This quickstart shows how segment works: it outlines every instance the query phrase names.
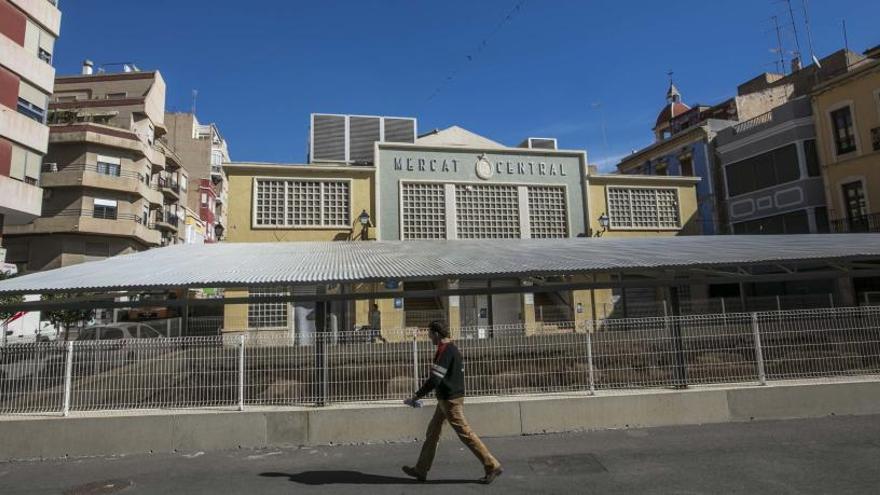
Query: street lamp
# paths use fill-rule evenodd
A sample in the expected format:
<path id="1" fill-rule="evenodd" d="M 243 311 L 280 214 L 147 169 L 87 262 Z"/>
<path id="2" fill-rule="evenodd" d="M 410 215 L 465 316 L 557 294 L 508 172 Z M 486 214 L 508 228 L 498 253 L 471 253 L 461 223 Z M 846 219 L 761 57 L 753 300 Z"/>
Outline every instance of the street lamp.
<path id="1" fill-rule="evenodd" d="M 600 225 L 602 229 L 601 231 L 596 233 L 596 237 L 600 237 L 607 231 L 610 224 L 610 219 L 607 214 L 603 212 L 598 219 Z"/>
<path id="2" fill-rule="evenodd" d="M 365 240 L 367 236 L 367 230 L 371 225 L 371 218 L 364 208 L 358 217 L 358 221 L 361 226 L 361 234 L 360 236 L 361 240 Z"/>

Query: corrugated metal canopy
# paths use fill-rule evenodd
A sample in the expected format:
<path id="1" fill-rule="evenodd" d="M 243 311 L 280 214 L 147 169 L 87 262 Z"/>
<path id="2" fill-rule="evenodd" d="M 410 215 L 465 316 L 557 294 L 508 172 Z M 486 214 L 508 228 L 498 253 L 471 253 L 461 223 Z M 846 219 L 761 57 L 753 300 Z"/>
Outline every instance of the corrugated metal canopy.
<path id="1" fill-rule="evenodd" d="M 774 262 L 880 259 L 880 234 L 822 234 L 818 235 L 756 236 L 694 236 L 639 238 L 513 239 L 442 241 L 233 243 L 179 245 L 31 274 L 0 282 L 0 293 L 31 293 L 84 290 L 115 290 L 184 287 L 236 287 L 393 280 L 476 278 L 632 271 L 669 268 L 725 266 Z"/>

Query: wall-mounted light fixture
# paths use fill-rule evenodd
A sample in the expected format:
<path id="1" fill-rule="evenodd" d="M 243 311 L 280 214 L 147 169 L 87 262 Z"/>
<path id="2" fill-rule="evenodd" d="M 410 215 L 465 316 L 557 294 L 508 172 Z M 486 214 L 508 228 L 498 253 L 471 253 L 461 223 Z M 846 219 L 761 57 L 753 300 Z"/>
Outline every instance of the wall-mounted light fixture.
<path id="1" fill-rule="evenodd" d="M 598 219 L 600 225 L 602 230 L 596 233 L 596 237 L 601 237 L 608 229 L 610 225 L 610 219 L 607 214 L 603 212 Z"/>

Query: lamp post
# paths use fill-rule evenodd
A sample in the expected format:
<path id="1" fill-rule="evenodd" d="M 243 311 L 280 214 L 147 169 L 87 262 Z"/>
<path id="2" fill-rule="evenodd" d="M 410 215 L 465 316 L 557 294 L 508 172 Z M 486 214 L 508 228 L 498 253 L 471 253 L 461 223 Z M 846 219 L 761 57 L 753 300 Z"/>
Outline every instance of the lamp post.
<path id="1" fill-rule="evenodd" d="M 600 237 L 607 231 L 610 224 L 610 219 L 607 214 L 603 212 L 598 219 L 600 225 L 602 229 L 601 231 L 596 233 L 596 237 Z"/>
<path id="2" fill-rule="evenodd" d="M 361 226 L 361 230 L 360 239 L 365 241 L 367 237 L 367 231 L 371 224 L 371 218 L 364 208 L 358 218 L 358 220 Z"/>

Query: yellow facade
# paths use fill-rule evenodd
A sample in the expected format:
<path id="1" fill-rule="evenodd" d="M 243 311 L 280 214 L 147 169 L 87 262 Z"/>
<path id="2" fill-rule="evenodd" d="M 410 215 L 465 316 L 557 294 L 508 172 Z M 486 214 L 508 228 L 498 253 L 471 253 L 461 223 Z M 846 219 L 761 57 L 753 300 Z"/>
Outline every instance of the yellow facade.
<path id="1" fill-rule="evenodd" d="M 820 86 L 813 94 L 812 99 L 817 138 L 817 145 L 824 180 L 829 220 L 847 219 L 847 209 L 843 189 L 844 184 L 860 182 L 864 191 L 866 206 L 865 214 L 875 214 L 880 212 L 880 60 L 876 58 L 867 60 L 847 73 Z M 850 112 L 855 139 L 855 150 L 839 155 L 835 141 L 831 112 L 848 107 Z"/>
<path id="2" fill-rule="evenodd" d="M 699 235 L 700 231 L 697 214 L 698 205 L 696 191 L 696 184 L 700 182 L 700 178 L 692 177 L 636 175 L 609 174 L 605 175 L 592 175 L 588 177 L 587 208 L 590 231 L 597 235 L 601 233 L 601 237 L 637 237 L 687 235 Z M 609 187 L 645 188 L 664 188 L 675 189 L 677 193 L 681 228 L 673 228 L 652 230 L 636 229 L 622 229 L 611 227 L 604 231 L 599 222 L 600 215 L 608 213 L 608 191 Z"/>
<path id="3" fill-rule="evenodd" d="M 359 166 L 307 165 L 287 165 L 248 163 L 225 164 L 224 169 L 228 177 L 230 203 L 228 213 L 228 228 L 225 235 L 227 242 L 272 242 L 357 240 L 361 234 L 361 228 L 357 218 L 364 210 L 374 219 L 374 206 L 375 168 Z M 345 228 L 290 228 L 275 226 L 267 228 L 254 225 L 253 214 L 254 189 L 255 179 L 264 177 L 273 178 L 295 178 L 307 180 L 331 179 L 336 180 L 349 180 L 351 185 L 350 202 L 350 226 Z"/>
<path id="4" fill-rule="evenodd" d="M 348 241 L 360 238 L 361 230 L 357 217 L 364 210 L 374 219 L 375 204 L 375 168 L 369 167 L 311 165 L 278 165 L 235 163 L 224 166 L 228 177 L 230 201 L 226 242 Z M 588 219 L 588 232 L 595 237 L 630 237 L 665 236 L 698 233 L 696 185 L 700 179 L 691 177 L 625 175 L 616 174 L 601 175 L 586 175 L 584 186 L 586 191 L 583 215 Z M 273 179 L 292 178 L 304 180 L 339 179 L 350 180 L 350 227 L 305 229 L 274 226 L 268 228 L 255 225 L 254 185 L 257 178 Z M 608 189 L 613 187 L 675 189 L 682 228 L 647 230 L 602 228 L 599 218 L 608 212 Z M 352 325 L 365 325 L 369 324 L 369 312 L 374 302 L 379 306 L 383 336 L 389 341 L 407 337 L 404 305 L 396 305 L 394 299 L 356 301 L 350 307 Z M 575 331 L 583 331 L 590 327 L 589 322 L 603 317 L 600 308 L 612 301 L 612 290 L 570 291 L 564 298 L 570 302 Z M 535 296 L 524 294 L 520 298 L 521 320 L 528 333 L 571 331 L 571 325 L 537 322 Z M 224 327 L 225 331 L 243 331 L 249 328 L 248 305 L 228 305 L 225 312 Z M 443 309 L 454 335 L 458 335 L 461 325 L 461 309 L 455 298 L 444 298 Z M 356 291 L 393 290 L 384 286 L 352 287 Z M 226 290 L 228 297 L 247 296 L 247 289 Z M 591 282 L 590 277 L 574 277 L 563 280 L 567 282 Z M 595 280 L 600 282 L 609 281 L 609 275 L 600 275 Z M 457 282 L 449 281 L 442 287 L 455 288 Z M 369 232 L 366 239 L 373 239 Z"/>

